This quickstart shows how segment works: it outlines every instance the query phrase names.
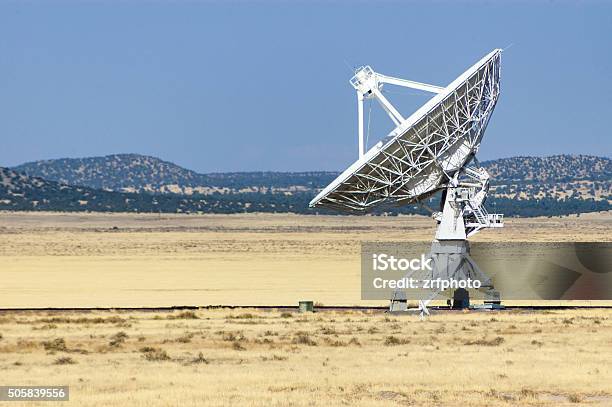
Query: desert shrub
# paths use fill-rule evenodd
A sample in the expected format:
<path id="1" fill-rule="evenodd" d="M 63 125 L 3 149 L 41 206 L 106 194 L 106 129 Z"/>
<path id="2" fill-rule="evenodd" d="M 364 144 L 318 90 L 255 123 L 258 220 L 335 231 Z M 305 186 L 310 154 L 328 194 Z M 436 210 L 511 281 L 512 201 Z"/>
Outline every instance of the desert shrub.
<path id="1" fill-rule="evenodd" d="M 581 403 L 583 400 L 582 396 L 576 393 L 575 393 L 568 395 L 568 400 L 572 403 Z"/>
<path id="2" fill-rule="evenodd" d="M 144 347 L 139 350 L 143 353 L 143 357 L 148 361 L 165 361 L 170 360 L 170 358 L 166 351 L 162 349 L 150 347 Z"/>
<path id="3" fill-rule="evenodd" d="M 283 318 L 292 318 L 293 316 L 293 314 L 289 312 L 284 312 L 280 314 L 280 317 Z"/>
<path id="4" fill-rule="evenodd" d="M 45 324 L 39 327 L 34 327 L 31 329 L 36 330 L 47 330 L 56 329 L 57 327 L 57 325 L 55 324 Z"/>
<path id="5" fill-rule="evenodd" d="M 106 324 L 104 323 L 113 324 L 123 324 L 128 323 L 126 319 L 116 316 L 112 316 L 107 318 L 99 317 L 88 318 L 88 317 L 71 318 L 67 317 L 62 317 L 42 318 L 36 322 L 56 324 Z"/>
<path id="6" fill-rule="evenodd" d="M 176 339 L 176 342 L 183 343 L 189 343 L 193 337 L 195 335 L 192 333 L 185 333 L 185 334 L 181 336 Z"/>
<path id="7" fill-rule="evenodd" d="M 58 365 L 63 365 L 76 364 L 77 362 L 73 359 L 70 357 L 60 357 L 55 360 L 53 364 Z"/>
<path id="8" fill-rule="evenodd" d="M 225 341 L 242 341 L 246 340 L 246 338 L 243 334 L 242 332 L 224 332 L 222 338 Z"/>
<path id="9" fill-rule="evenodd" d="M 232 348 L 235 350 L 239 351 L 243 351 L 247 349 L 239 343 L 241 342 L 234 341 L 232 344 Z"/>
<path id="10" fill-rule="evenodd" d="M 525 388 L 523 388 L 520 392 L 520 397 L 523 398 L 536 398 L 538 393 L 533 390 Z"/>
<path id="11" fill-rule="evenodd" d="M 288 358 L 284 356 L 274 355 L 272 357 L 268 357 L 264 356 L 261 357 L 261 360 L 265 362 L 266 361 L 284 361 L 288 359 Z"/>
<path id="12" fill-rule="evenodd" d="M 256 316 L 250 313 L 244 313 L 235 316 L 233 315 L 228 316 L 227 319 L 252 319 Z"/>
<path id="13" fill-rule="evenodd" d="M 312 339 L 309 334 L 309 333 L 301 331 L 297 331 L 292 341 L 293 344 L 302 344 L 312 346 L 316 346 L 317 342 Z"/>
<path id="14" fill-rule="evenodd" d="M 349 340 L 349 344 L 354 345 L 361 346 L 361 343 L 359 341 L 356 337 L 352 337 L 350 341 Z"/>
<path id="15" fill-rule="evenodd" d="M 173 314 L 168 315 L 166 318 L 171 320 L 176 319 L 199 319 L 199 318 L 194 311 L 184 311 L 175 315 Z"/>
<path id="16" fill-rule="evenodd" d="M 128 336 L 125 332 L 121 331 L 110 337 L 110 340 L 109 345 L 113 347 L 117 347 L 122 345 L 128 337 Z"/>
<path id="17" fill-rule="evenodd" d="M 322 327 L 320 330 L 320 332 L 324 335 L 337 335 L 338 333 L 335 329 L 334 327 Z"/>
<path id="18" fill-rule="evenodd" d="M 398 338 L 394 336 L 387 336 L 384 341 L 384 345 L 388 346 L 392 346 L 405 344 L 409 343 L 409 339 L 404 339 Z"/>
<path id="19" fill-rule="evenodd" d="M 190 361 L 189 360 L 189 364 L 209 364 L 210 362 L 204 357 L 202 352 L 199 352 L 198 356 Z"/>
<path id="20" fill-rule="evenodd" d="M 490 340 L 482 339 L 466 341 L 463 345 L 470 345 L 491 346 L 498 346 L 505 342 L 504 338 L 499 336 L 495 338 Z"/>
<path id="21" fill-rule="evenodd" d="M 48 351 L 62 351 L 64 352 L 68 350 L 66 346 L 65 340 L 62 338 L 58 338 L 48 341 L 43 341 L 42 344 L 45 350 Z"/>

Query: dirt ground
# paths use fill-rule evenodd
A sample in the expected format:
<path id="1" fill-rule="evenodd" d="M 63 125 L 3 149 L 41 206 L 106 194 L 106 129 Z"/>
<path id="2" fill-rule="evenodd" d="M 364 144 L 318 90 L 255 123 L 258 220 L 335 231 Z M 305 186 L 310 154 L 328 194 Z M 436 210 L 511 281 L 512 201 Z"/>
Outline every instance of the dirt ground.
<path id="1" fill-rule="evenodd" d="M 470 406 L 566 406 L 573 405 L 612 406 L 612 310 L 440 312 L 421 322 L 415 315 L 395 316 L 376 311 L 326 311 L 302 314 L 280 310 L 230 309 L 163 312 L 0 312 L 0 384 L 21 385 L 70 385 L 70 400 L 56 405 L 101 406 L 292 406 L 379 406 L 402 405 Z M 49 404 L 28 402 L 32 406 Z"/>
<path id="2" fill-rule="evenodd" d="M 360 241 L 431 241 L 436 224 L 428 217 L 313 216 L 276 214 L 214 215 L 66 214 L 56 213 L 22 213 L 0 212 L 0 308 L 81 307 L 129 307 L 187 305 L 294 305 L 300 300 L 311 300 L 327 305 L 384 305 L 360 300 Z M 559 218 L 507 219 L 505 229 L 483 231 L 475 236 L 474 241 L 500 242 L 515 241 L 612 241 L 612 214 L 606 213 Z"/>

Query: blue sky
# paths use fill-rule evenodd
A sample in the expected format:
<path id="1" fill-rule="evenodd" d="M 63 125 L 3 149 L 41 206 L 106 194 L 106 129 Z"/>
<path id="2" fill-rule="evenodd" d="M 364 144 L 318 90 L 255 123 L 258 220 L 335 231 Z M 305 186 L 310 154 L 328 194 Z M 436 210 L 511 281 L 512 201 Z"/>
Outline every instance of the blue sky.
<path id="1" fill-rule="evenodd" d="M 549 155 L 567 152 L 611 156 L 612 138 L 609 123 L 612 112 L 612 3 L 600 2 L 236 2 L 122 1 L 70 2 L 0 2 L 0 166 L 10 166 L 37 159 L 89 156 L 128 152 L 154 155 L 201 172 L 268 170 L 291 171 L 314 170 L 342 170 L 357 158 L 356 97 L 348 81 L 353 66 L 368 64 L 385 74 L 444 86 L 493 48 L 508 48 L 503 56 L 501 97 L 486 134 L 479 156 L 480 160 L 518 155 Z M 389 95 L 405 116 L 428 99 L 422 92 L 398 90 Z M 370 142 L 384 135 L 390 123 L 379 108 L 373 107 Z"/>

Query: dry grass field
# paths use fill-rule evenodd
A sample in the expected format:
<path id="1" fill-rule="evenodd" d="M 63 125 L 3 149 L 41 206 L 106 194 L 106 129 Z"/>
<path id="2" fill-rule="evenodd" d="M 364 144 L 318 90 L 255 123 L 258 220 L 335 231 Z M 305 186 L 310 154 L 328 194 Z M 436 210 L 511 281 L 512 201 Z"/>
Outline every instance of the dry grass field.
<path id="1" fill-rule="evenodd" d="M 433 405 L 438 406 L 568 406 L 573 405 L 612 406 L 612 310 L 440 312 L 421 322 L 415 315 L 393 316 L 377 311 L 327 311 L 303 314 L 281 310 L 227 309 L 210 309 L 195 311 L 153 312 L 0 312 L 0 384 L 23 385 L 70 385 L 70 402 L 57 402 L 62 405 L 123 407 L 128 406 L 347 406 Z M 49 404 L 28 402 L 32 406 Z"/>
<path id="2" fill-rule="evenodd" d="M 434 234 L 435 223 L 427 217 L 310 216 L 270 214 L 232 215 L 160 215 L 103 214 L 14 213 L 0 212 L 0 308 L 65 307 L 127 307 L 191 305 L 295 305 L 300 299 L 310 299 L 326 305 L 383 305 L 360 300 L 360 265 L 359 250 L 361 241 L 430 241 Z M 508 219 L 504 229 L 485 231 L 475 236 L 475 241 L 612 241 L 612 213 L 557 218 Z"/>
<path id="3" fill-rule="evenodd" d="M 612 309 L 529 311 L 438 312 L 423 322 L 413 313 L 396 317 L 380 311 L 332 310 L 303 314 L 285 310 L 211 308 L 192 311 L 11 311 L 6 308 L 83 307 L 153 307 L 179 305 L 294 305 L 305 298 L 329 305 L 387 305 L 360 301 L 360 241 L 429 241 L 433 235 L 434 222 L 424 217 L 351 217 L 276 215 L 213 215 L 207 216 L 99 214 L 0 213 L 0 310 L 0 381 L 0 385 L 70 385 L 71 401 L 56 405 L 111 406 L 343 406 L 433 405 L 438 406 L 594 405 L 612 407 Z M 510 219 L 502 231 L 487 231 L 475 236 L 479 241 L 612 241 L 612 215 L 595 214 L 578 217 L 547 219 Z"/>

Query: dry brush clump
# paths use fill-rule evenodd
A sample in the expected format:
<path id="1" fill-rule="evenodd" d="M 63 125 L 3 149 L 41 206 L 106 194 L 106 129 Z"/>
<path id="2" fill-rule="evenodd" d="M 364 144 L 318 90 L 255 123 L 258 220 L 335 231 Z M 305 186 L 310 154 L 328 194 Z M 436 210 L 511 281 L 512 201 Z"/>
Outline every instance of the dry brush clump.
<path id="1" fill-rule="evenodd" d="M 68 350 L 64 338 L 54 338 L 56 339 L 41 342 L 41 343 L 46 351 L 51 352 L 67 352 Z"/>
<path id="2" fill-rule="evenodd" d="M 260 318 L 258 317 L 257 317 L 251 313 L 244 313 L 236 315 L 231 314 L 226 317 L 226 319 L 231 320 L 236 319 L 240 320 L 241 319 L 251 319 Z"/>
<path id="3" fill-rule="evenodd" d="M 464 342 L 464 345 L 468 345 L 469 346 L 473 345 L 484 346 L 498 346 L 505 342 L 505 338 L 499 336 L 498 337 L 488 340 L 484 338 L 475 340 L 469 340 Z"/>
<path id="4" fill-rule="evenodd" d="M 289 359 L 287 358 L 289 357 L 276 355 L 275 354 L 270 357 L 264 356 L 261 357 L 261 360 L 265 362 L 270 361 L 285 361 Z"/>
<path id="5" fill-rule="evenodd" d="M 247 349 L 239 342 L 235 341 L 233 342 L 232 343 L 232 349 L 239 351 L 244 351 Z"/>
<path id="6" fill-rule="evenodd" d="M 124 332 L 120 331 L 118 332 L 112 336 L 110 338 L 109 346 L 114 347 L 120 347 L 126 340 L 129 336 Z"/>
<path id="7" fill-rule="evenodd" d="M 311 337 L 309 333 L 304 331 L 299 331 L 297 332 L 296 332 L 292 340 L 293 345 L 294 344 L 299 344 L 311 346 L 317 346 L 317 342 L 313 339 Z"/>
<path id="8" fill-rule="evenodd" d="M 411 341 L 407 338 L 399 338 L 395 336 L 387 336 L 384 340 L 384 345 L 387 346 L 393 346 L 407 344 Z"/>
<path id="9" fill-rule="evenodd" d="M 62 357 L 60 357 L 56 359 L 53 363 L 53 364 L 58 365 L 70 365 L 77 364 L 77 363 L 73 358 L 66 356 Z"/>
<path id="10" fill-rule="evenodd" d="M 189 332 L 187 332 L 181 336 L 177 338 L 176 338 L 175 342 L 180 343 L 190 343 L 195 335 L 196 334 Z"/>
<path id="11" fill-rule="evenodd" d="M 187 362 L 187 364 L 193 365 L 202 364 L 209 364 L 210 362 L 209 360 L 205 358 L 202 352 L 199 352 L 197 357 L 194 358 Z"/>
<path id="12" fill-rule="evenodd" d="M 42 318 L 36 321 L 36 322 L 52 324 L 117 324 L 121 325 L 128 324 L 127 320 L 118 316 L 112 316 L 107 318 L 101 317 L 82 317 L 76 318 L 64 317 L 60 317 Z"/>
<path id="13" fill-rule="evenodd" d="M 167 316 L 166 315 L 166 319 L 171 320 L 182 319 L 186 320 L 195 319 L 200 319 L 194 311 L 184 311 L 177 314 L 171 314 Z"/>
<path id="14" fill-rule="evenodd" d="M 234 342 L 239 341 L 237 342 L 247 341 L 247 339 L 242 331 L 229 331 L 227 332 L 223 331 L 219 331 L 219 332 L 222 336 L 223 341 Z"/>
<path id="15" fill-rule="evenodd" d="M 143 347 L 139 349 L 142 354 L 145 360 L 153 362 L 160 361 L 167 361 L 171 359 L 165 350 L 159 348 L 151 347 Z"/>
<path id="16" fill-rule="evenodd" d="M 568 401 L 572 403 L 580 403 L 584 401 L 584 399 L 580 394 L 576 393 L 573 393 L 568 395 Z"/>

